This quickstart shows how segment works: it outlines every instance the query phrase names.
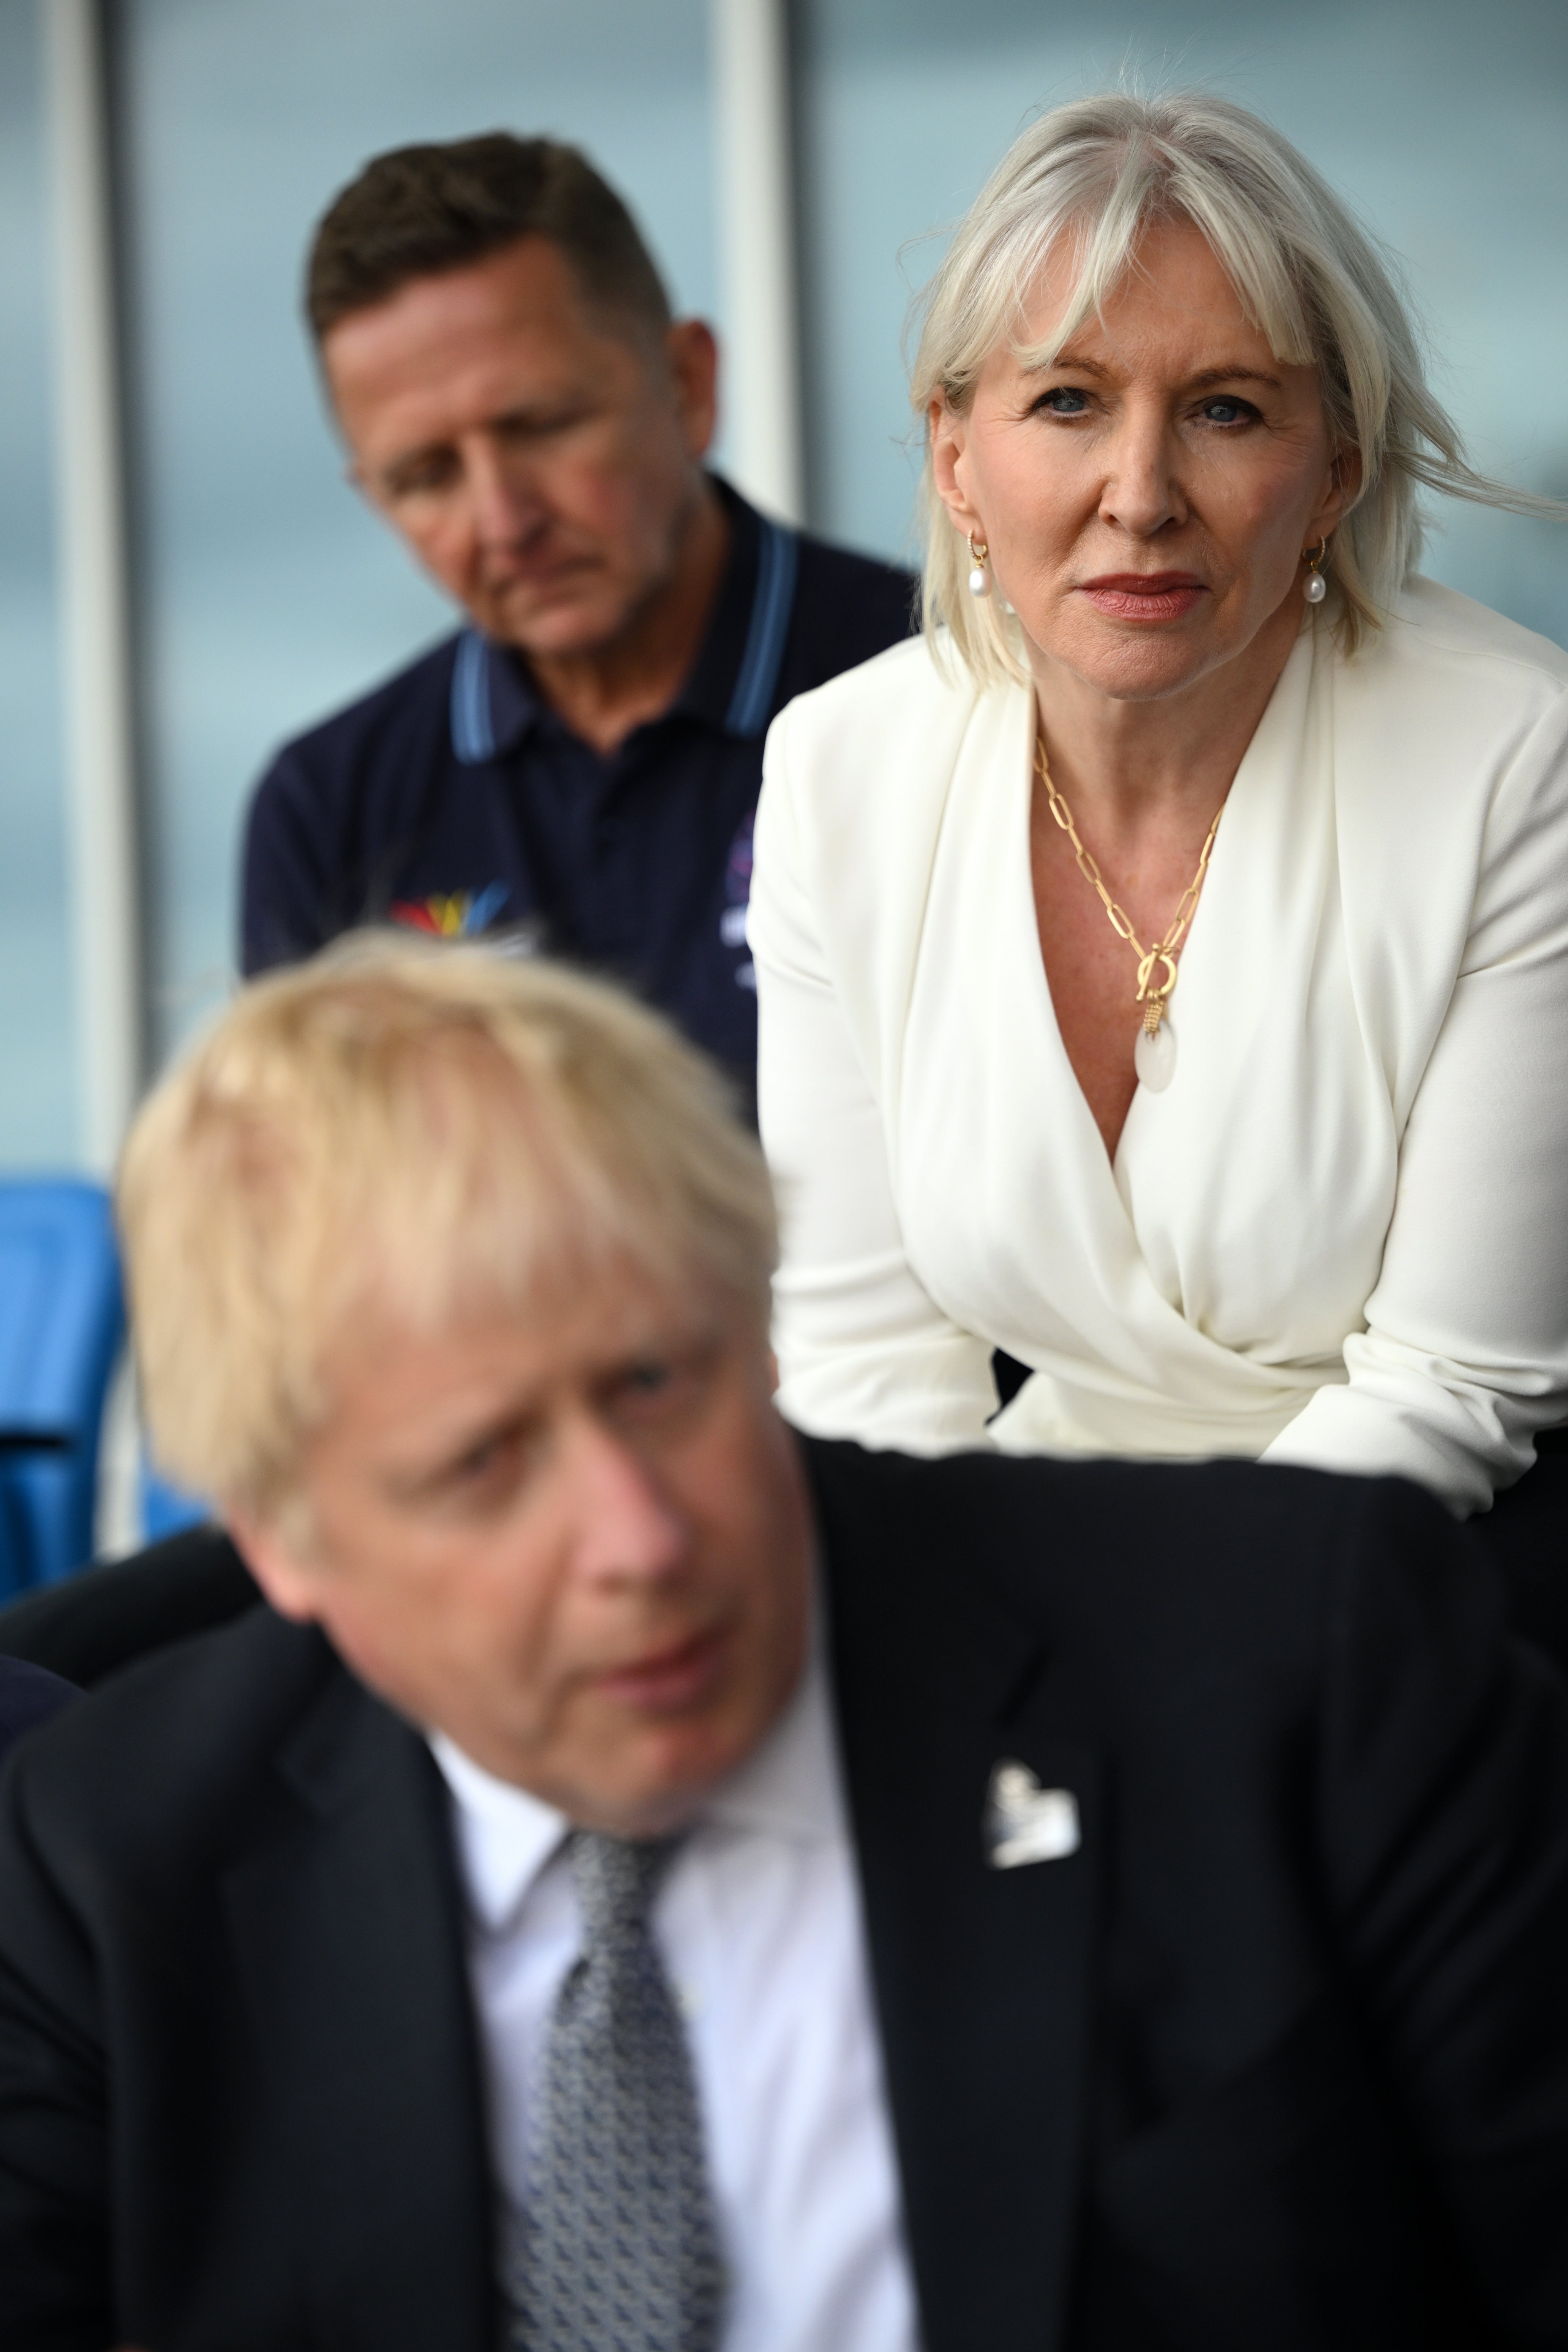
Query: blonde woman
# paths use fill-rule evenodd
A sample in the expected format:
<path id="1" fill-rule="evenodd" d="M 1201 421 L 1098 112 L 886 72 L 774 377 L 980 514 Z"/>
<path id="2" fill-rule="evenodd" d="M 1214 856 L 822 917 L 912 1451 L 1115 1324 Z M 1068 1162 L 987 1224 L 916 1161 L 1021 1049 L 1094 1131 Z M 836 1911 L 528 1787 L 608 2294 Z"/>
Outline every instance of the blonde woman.
<path id="1" fill-rule="evenodd" d="M 786 1222 L 776 1328 L 785 1411 L 806 1429 L 911 1449 L 1247 1456 L 1415 1477 L 1468 1514 L 1531 1465 L 1534 1432 L 1568 1412 L 1568 655 L 1418 574 L 1420 489 L 1540 509 L 1473 473 L 1424 381 L 1414 335 L 1386 265 L 1311 167 L 1268 125 L 1210 96 L 1110 96 L 1057 110 L 1023 134 L 958 231 L 930 292 L 911 390 L 927 428 L 927 634 L 793 704 L 769 739 L 750 924 L 761 995 L 761 1120 Z M 1000 1348 L 1031 1374 L 999 1417 L 991 1363 Z"/>

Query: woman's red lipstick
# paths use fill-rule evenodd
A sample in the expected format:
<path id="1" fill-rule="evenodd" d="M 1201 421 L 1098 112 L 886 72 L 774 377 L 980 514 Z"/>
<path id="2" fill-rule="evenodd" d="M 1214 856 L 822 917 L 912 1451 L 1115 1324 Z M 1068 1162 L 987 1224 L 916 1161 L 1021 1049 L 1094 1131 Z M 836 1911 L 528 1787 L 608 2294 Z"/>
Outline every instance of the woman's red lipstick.
<path id="1" fill-rule="evenodd" d="M 1080 590 L 1106 617 L 1146 623 L 1172 621 L 1186 615 L 1207 591 L 1197 576 L 1181 572 L 1168 572 L 1152 574 L 1126 573 L 1103 575 L 1083 583 Z"/>

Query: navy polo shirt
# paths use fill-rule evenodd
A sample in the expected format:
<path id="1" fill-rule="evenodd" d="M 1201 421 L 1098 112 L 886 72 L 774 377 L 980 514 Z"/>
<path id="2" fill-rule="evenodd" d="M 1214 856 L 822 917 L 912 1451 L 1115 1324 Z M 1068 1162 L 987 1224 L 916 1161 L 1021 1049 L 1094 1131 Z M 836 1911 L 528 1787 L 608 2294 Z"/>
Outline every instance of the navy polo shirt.
<path id="1" fill-rule="evenodd" d="M 664 1011 L 734 1074 L 751 1100 L 756 1045 L 754 980 L 743 932 L 765 730 L 785 702 L 907 635 L 912 625 L 912 577 L 770 522 L 719 481 L 731 530 L 728 560 L 704 642 L 674 703 L 605 757 L 569 730 L 536 692 L 521 657 L 467 628 L 280 752 L 256 792 L 247 824 L 242 892 L 242 963 L 247 975 L 305 956 L 347 928 L 388 920 L 444 936 L 484 936 L 572 959 L 622 981 Z"/>

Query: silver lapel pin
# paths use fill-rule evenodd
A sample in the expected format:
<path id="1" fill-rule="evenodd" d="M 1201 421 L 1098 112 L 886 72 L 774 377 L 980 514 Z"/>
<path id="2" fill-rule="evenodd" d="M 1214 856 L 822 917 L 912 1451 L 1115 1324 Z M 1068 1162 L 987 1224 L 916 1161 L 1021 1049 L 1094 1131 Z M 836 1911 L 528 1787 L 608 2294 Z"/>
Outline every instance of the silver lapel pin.
<path id="1" fill-rule="evenodd" d="M 999 1761 L 991 1775 L 983 1820 L 983 1838 L 986 1857 L 993 1868 L 1005 1869 L 1066 1857 L 1077 1851 L 1082 1842 L 1079 1809 L 1074 1792 L 1060 1788 L 1042 1788 L 1035 1773 L 1017 1760 Z"/>

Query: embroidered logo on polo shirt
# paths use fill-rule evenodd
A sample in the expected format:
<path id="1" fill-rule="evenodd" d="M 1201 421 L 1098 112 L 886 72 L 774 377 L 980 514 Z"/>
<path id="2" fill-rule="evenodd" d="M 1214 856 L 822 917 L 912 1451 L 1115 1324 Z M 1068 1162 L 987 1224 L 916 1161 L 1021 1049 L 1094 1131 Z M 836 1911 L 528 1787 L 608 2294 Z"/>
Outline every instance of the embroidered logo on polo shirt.
<path id="1" fill-rule="evenodd" d="M 497 880 L 479 893 L 434 894 L 421 902 L 394 902 L 389 909 L 393 922 L 433 936 L 450 939 L 473 938 L 486 931 L 510 897 L 510 886 Z"/>

